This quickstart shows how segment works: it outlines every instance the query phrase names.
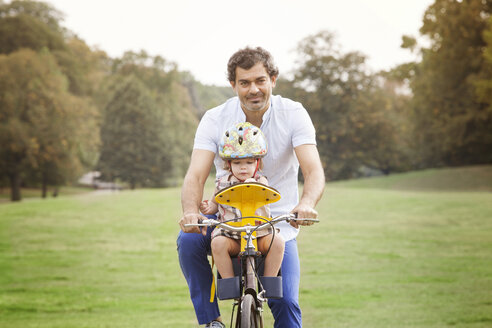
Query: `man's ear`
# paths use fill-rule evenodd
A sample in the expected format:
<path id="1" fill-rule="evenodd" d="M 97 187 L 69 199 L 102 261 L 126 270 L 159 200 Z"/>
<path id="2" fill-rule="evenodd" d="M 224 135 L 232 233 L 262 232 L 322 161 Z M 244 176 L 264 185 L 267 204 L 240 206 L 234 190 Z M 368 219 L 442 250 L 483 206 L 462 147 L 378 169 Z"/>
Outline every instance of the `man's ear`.
<path id="1" fill-rule="evenodd" d="M 277 76 L 272 76 L 271 79 L 272 84 L 272 88 L 274 88 L 276 84 L 277 78 Z"/>
<path id="2" fill-rule="evenodd" d="M 229 81 L 232 88 L 235 93 L 236 93 L 235 86 L 235 81 Z"/>

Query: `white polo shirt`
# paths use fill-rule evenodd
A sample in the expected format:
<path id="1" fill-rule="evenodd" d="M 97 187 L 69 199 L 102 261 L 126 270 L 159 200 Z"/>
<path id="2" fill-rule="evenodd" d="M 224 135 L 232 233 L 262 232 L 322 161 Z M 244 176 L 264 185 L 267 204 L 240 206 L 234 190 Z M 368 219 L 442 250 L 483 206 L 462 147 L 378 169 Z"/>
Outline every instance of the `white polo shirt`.
<path id="1" fill-rule="evenodd" d="M 269 185 L 278 190 L 282 196 L 280 201 L 270 204 L 271 212 L 273 217 L 290 212 L 298 203 L 299 196 L 298 191 L 298 178 L 299 164 L 294 151 L 295 147 L 305 144 L 316 144 L 315 129 L 307 112 L 301 104 L 280 96 L 272 96 L 270 106 L 263 116 L 261 128 L 266 137 L 268 144 L 268 153 L 263 159 L 263 172 L 269 181 Z M 214 163 L 216 168 L 217 178 L 229 173 L 223 169 L 223 161 L 218 155 L 218 145 L 226 129 L 240 122 L 245 122 L 246 117 L 240 106 L 239 97 L 229 98 L 224 104 L 207 111 L 202 118 L 196 132 L 194 144 L 194 149 L 208 150 L 215 153 Z M 298 233 L 298 229 L 293 228 L 289 223 L 283 222 L 276 226 L 286 241 L 295 238 Z"/>

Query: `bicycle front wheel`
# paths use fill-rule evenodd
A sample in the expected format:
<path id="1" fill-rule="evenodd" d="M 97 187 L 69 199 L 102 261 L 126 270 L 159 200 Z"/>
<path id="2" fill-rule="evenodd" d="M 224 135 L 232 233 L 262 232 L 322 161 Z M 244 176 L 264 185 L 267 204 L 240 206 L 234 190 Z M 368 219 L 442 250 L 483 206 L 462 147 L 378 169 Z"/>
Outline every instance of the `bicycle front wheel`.
<path id="1" fill-rule="evenodd" d="M 250 294 L 246 294 L 243 299 L 241 303 L 241 328 L 260 328 L 260 323 L 259 314 L 256 307 L 256 303 L 253 296 Z"/>

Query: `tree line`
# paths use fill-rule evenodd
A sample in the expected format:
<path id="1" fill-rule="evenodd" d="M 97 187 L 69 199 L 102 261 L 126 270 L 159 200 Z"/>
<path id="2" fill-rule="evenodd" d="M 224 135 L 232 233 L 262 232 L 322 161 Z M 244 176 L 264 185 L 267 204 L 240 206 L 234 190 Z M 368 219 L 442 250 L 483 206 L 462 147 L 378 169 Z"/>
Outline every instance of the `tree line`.
<path id="1" fill-rule="evenodd" d="M 106 181 L 124 182 L 130 187 L 164 187 L 178 184 L 187 167 L 196 125 L 204 111 L 221 103 L 233 94 L 230 88 L 204 85 L 195 80 L 192 73 L 180 71 L 176 64 L 158 56 L 129 51 L 119 58 L 111 58 L 104 51 L 90 47 L 73 32 L 62 27 L 63 14 L 47 3 L 34 1 L 13 1 L 7 4 L 0 0 L 0 186 L 10 186 L 12 200 L 21 200 L 21 186 L 37 186 L 46 196 L 47 186 L 57 186 L 73 182 L 84 172 L 99 170 Z M 492 163 L 492 39 L 491 2 L 484 0 L 436 0 L 425 12 L 420 33 L 429 42 L 421 46 L 415 37 L 402 36 L 402 46 L 418 55 L 418 60 L 374 74 L 366 64 L 366 56 L 359 52 L 343 52 L 332 33 L 325 31 L 306 37 L 297 46 L 299 60 L 292 79 L 279 79 L 274 92 L 301 102 L 309 111 L 317 130 L 318 146 L 327 177 L 331 180 L 352 178 L 373 174 L 387 174 L 431 167 Z"/>
<path id="2" fill-rule="evenodd" d="M 428 168 L 484 164 L 492 164 L 492 0 L 436 0 L 425 10 L 420 31 L 422 42 L 413 36 L 402 36 L 402 47 L 414 53 L 418 59 L 413 62 L 402 64 L 387 71 L 372 73 L 366 65 L 366 56 L 358 52 L 343 53 L 332 34 L 326 31 L 307 37 L 298 45 L 299 59 L 295 77 L 281 86 L 282 93 L 302 101 L 310 112 L 317 130 L 318 143 L 326 174 L 329 179 L 346 179 L 374 173 L 388 173 Z"/>
<path id="3" fill-rule="evenodd" d="M 71 183 L 90 170 L 99 170 L 106 181 L 125 182 L 130 187 L 161 187 L 175 184 L 184 173 L 192 146 L 193 134 L 204 107 L 232 96 L 232 92 L 219 87 L 207 87 L 198 82 L 187 72 L 180 72 L 175 64 L 159 56 L 152 56 L 143 51 L 126 53 L 120 58 L 111 58 L 103 51 L 91 48 L 73 32 L 62 27 L 63 14 L 48 3 L 33 1 L 13 1 L 8 4 L 0 1 L 0 186 L 10 186 L 12 200 L 21 200 L 21 186 L 41 187 L 44 198 L 48 187 Z"/>

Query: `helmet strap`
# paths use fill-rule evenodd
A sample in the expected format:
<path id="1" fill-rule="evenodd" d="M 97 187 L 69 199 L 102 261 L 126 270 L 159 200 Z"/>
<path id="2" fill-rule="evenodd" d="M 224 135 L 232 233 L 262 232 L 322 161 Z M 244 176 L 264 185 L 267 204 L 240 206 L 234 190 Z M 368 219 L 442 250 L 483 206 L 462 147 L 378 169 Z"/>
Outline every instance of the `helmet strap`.
<path id="1" fill-rule="evenodd" d="M 256 174 L 258 171 L 259 170 L 260 158 L 256 158 L 256 163 L 257 161 L 256 165 L 255 172 L 254 170 L 253 179 L 256 175 Z"/>

